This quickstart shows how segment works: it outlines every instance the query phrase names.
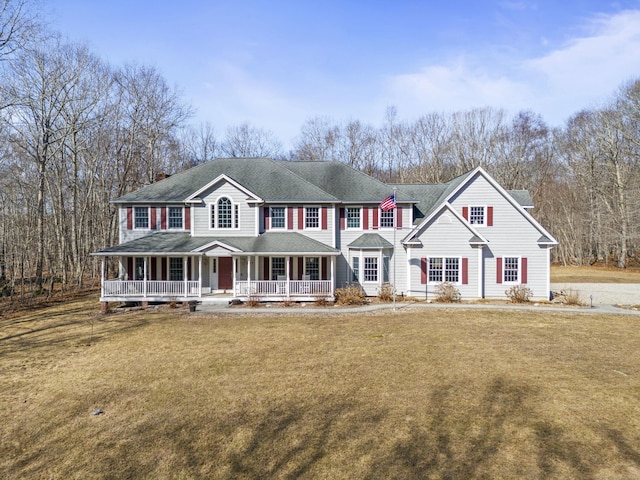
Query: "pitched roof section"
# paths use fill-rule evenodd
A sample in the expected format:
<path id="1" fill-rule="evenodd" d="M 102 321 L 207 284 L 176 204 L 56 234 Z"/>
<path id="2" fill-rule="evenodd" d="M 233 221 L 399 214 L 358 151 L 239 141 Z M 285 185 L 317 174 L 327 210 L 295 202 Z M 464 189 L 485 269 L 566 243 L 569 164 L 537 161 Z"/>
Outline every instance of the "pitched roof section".
<path id="1" fill-rule="evenodd" d="M 340 162 L 330 161 L 332 162 L 282 162 L 281 165 L 305 180 L 344 202 L 378 203 L 393 193 L 393 187 L 348 166 Z"/>
<path id="2" fill-rule="evenodd" d="M 153 234 L 118 245 L 101 250 L 94 255 L 102 256 L 132 254 L 161 255 L 171 254 L 176 255 L 189 255 L 200 254 L 214 246 L 228 246 L 233 251 L 244 254 L 297 254 L 338 255 L 339 251 L 320 242 L 295 232 L 269 232 L 257 237 L 191 237 L 189 233 L 179 232 L 158 232 Z"/>
<path id="3" fill-rule="evenodd" d="M 215 179 L 223 175 L 235 181 L 257 196 L 268 202 L 338 202 L 337 198 L 310 182 L 306 181 L 288 169 L 283 167 L 283 162 L 279 162 L 265 158 L 221 158 L 197 166 L 174 175 L 164 180 L 147 186 L 116 199 L 112 203 L 181 203 L 193 194 L 206 186 Z"/>
<path id="4" fill-rule="evenodd" d="M 394 244 L 392 244 L 377 233 L 365 233 L 349 244 L 348 247 L 353 248 L 392 248 Z"/>

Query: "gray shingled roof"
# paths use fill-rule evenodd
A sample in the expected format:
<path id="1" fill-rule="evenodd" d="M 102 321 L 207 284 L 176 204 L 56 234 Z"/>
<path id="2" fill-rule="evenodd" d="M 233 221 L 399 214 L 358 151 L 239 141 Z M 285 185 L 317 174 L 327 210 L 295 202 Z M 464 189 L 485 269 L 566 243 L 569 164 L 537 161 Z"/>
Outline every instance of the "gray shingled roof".
<path id="1" fill-rule="evenodd" d="M 355 248 L 392 248 L 394 244 L 392 244 L 377 233 L 365 233 L 349 244 L 348 247 Z"/>
<path id="2" fill-rule="evenodd" d="M 283 166 L 283 162 L 279 162 L 265 158 L 221 158 L 197 166 L 125 195 L 113 201 L 113 203 L 125 203 L 182 202 L 190 196 L 207 185 L 221 175 L 225 175 L 264 200 L 270 202 L 337 202 L 337 198 L 309 182 L 305 181 Z"/>
<path id="3" fill-rule="evenodd" d="M 210 237 L 191 237 L 189 233 L 163 232 L 159 232 L 118 245 L 103 249 L 95 254 L 101 256 L 131 254 L 159 254 L 192 255 L 196 253 L 202 248 L 215 242 L 219 242 L 245 253 L 281 254 L 310 253 L 325 255 L 337 255 L 338 251 L 322 243 L 296 232 L 268 232 L 257 237 L 226 237 L 222 236 Z"/>
<path id="4" fill-rule="evenodd" d="M 393 187 L 385 184 L 374 178 L 339 162 L 283 162 L 282 166 L 295 173 L 302 178 L 335 197 L 345 202 L 380 202 L 385 198 L 393 193 Z"/>

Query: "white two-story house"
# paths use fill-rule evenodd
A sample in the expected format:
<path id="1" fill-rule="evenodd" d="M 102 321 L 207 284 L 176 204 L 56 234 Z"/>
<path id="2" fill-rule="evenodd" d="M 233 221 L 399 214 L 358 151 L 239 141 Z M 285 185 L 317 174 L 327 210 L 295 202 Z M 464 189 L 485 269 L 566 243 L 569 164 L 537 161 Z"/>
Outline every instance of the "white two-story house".
<path id="1" fill-rule="evenodd" d="M 261 158 L 230 158 L 205 163 L 113 200 L 119 210 L 120 242 L 94 254 L 117 259 L 117 271 L 108 273 L 103 260 L 101 301 L 209 301 L 222 292 L 235 299 L 284 300 L 304 301 L 332 297 L 336 288 L 357 282 L 369 296 L 377 295 L 383 284 L 391 283 L 399 295 L 428 298 L 440 282 L 454 283 L 464 298 L 503 298 L 510 285 L 527 285 L 537 299 L 548 299 L 550 288 L 550 249 L 558 242 L 530 215 L 531 199 L 526 191 L 506 191 L 480 167 L 441 185 L 388 185 L 338 162 L 284 162 Z M 384 211 L 379 204 L 395 192 L 395 207 Z"/>

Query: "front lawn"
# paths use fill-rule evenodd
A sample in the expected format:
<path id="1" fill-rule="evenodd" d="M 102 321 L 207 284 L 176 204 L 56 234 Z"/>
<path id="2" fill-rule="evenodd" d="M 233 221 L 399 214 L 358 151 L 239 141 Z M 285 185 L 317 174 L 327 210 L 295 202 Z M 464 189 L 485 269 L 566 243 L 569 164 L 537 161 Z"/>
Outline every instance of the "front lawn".
<path id="1" fill-rule="evenodd" d="M 303 478 L 632 478 L 640 476 L 640 332 L 638 317 L 546 312 L 410 308 L 344 316 L 329 313 L 273 316 L 262 310 L 213 316 L 166 308 L 99 316 L 97 298 L 90 298 L 0 320 L 0 478 L 220 478 L 224 479 Z"/>

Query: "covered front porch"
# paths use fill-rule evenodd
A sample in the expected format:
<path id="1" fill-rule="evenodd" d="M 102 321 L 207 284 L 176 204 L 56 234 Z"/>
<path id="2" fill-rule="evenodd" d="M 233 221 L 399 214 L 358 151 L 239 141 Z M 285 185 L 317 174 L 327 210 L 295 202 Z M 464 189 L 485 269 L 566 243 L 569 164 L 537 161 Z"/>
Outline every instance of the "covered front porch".
<path id="1" fill-rule="evenodd" d="M 158 234 L 97 252 L 102 257 L 101 302 L 180 302 L 197 301 L 203 303 L 237 300 L 278 301 L 313 301 L 319 298 L 331 300 L 334 293 L 337 250 L 298 234 L 266 234 L 256 238 L 185 238 L 179 234 Z M 157 252 L 158 249 L 175 250 L 172 252 Z"/>

